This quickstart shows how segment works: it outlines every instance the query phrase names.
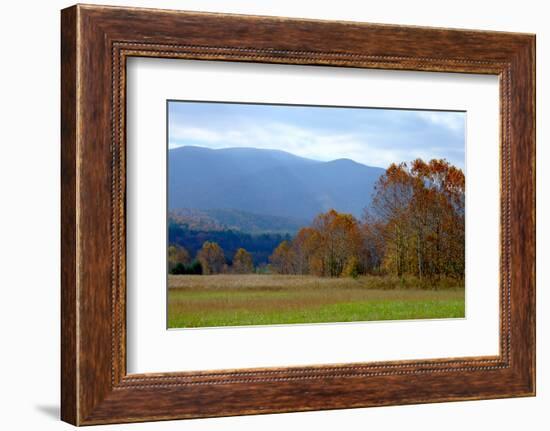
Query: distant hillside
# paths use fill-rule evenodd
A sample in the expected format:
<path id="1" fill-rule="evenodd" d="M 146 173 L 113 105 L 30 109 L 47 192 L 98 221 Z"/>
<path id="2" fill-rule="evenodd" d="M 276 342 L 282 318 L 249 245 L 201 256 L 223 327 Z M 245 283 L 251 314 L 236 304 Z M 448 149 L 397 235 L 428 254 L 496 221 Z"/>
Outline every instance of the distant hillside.
<path id="1" fill-rule="evenodd" d="M 296 156 L 283 151 L 248 148 L 234 148 L 214 150 L 200 147 L 187 146 L 169 150 L 168 183 L 169 210 L 188 208 L 203 210 L 207 216 L 222 224 L 238 227 L 244 231 L 244 226 L 249 225 L 260 231 L 271 223 L 282 225 L 285 231 L 288 220 L 258 219 L 258 214 L 292 219 L 296 222 L 310 221 L 318 214 L 332 208 L 360 217 L 364 208 L 370 204 L 374 184 L 385 169 L 366 166 L 347 159 L 322 162 Z M 255 220 L 247 220 L 245 213 L 255 214 Z M 220 209 L 237 211 L 219 213 Z"/>
<path id="2" fill-rule="evenodd" d="M 286 217 L 273 216 L 257 214 L 247 212 L 233 209 L 207 209 L 203 210 L 183 208 L 170 211 L 169 216 L 170 221 L 182 225 L 186 225 L 188 229 L 204 231 L 220 231 L 229 230 L 245 232 L 252 234 L 272 233 L 289 234 L 293 235 L 301 228 L 309 224 L 312 220 L 303 220 Z"/>

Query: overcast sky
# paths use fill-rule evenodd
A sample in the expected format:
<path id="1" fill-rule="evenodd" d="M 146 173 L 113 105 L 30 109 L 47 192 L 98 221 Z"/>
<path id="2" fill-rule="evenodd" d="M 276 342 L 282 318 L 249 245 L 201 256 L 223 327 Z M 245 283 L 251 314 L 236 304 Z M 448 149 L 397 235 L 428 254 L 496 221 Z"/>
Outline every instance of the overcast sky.
<path id="1" fill-rule="evenodd" d="M 425 159 L 444 158 L 457 167 L 464 168 L 465 139 L 465 124 L 466 114 L 462 112 L 424 111 L 379 109 L 316 107 L 189 102 L 169 102 L 169 148 L 191 145 L 213 148 L 248 147 L 283 150 L 299 156 L 325 161 L 343 158 L 348 158 L 370 166 L 386 167 L 393 162 L 409 161 L 419 158 Z"/>

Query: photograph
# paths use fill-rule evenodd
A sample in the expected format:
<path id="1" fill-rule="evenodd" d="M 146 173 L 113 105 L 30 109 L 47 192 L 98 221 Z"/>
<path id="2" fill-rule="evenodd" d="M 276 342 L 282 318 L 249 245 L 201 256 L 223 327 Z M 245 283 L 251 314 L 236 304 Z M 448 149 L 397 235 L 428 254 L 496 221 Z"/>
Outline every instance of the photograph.
<path id="1" fill-rule="evenodd" d="M 291 105 L 168 100 L 167 105 L 167 215 L 167 275 L 168 283 L 167 328 L 182 328 L 454 318 L 465 318 L 465 112 L 354 107 Z"/>

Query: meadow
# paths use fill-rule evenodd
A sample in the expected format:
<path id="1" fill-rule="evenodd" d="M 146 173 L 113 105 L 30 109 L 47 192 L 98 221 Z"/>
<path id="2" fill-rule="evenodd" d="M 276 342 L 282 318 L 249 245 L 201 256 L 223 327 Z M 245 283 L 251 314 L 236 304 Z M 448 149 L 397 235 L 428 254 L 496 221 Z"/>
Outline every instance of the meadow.
<path id="1" fill-rule="evenodd" d="M 363 275 L 356 278 L 346 277 L 335 278 L 300 275 L 254 274 L 219 274 L 215 275 L 168 275 L 168 328 L 184 328 L 281 324 L 393 320 L 447 318 L 465 317 L 464 282 L 451 279 L 442 279 L 435 283 L 409 276 L 405 277 Z"/>

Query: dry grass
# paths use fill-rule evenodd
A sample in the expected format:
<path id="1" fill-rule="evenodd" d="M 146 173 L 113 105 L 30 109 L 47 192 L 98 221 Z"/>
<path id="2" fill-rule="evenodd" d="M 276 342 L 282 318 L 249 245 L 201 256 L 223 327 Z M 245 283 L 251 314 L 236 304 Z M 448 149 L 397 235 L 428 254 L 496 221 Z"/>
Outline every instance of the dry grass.
<path id="1" fill-rule="evenodd" d="M 175 288 L 192 289 L 196 288 L 207 289 L 267 289 L 312 288 L 316 289 L 321 287 L 340 288 L 344 289 L 351 288 L 391 290 L 396 289 L 464 289 L 463 282 L 451 279 L 443 279 L 436 283 L 411 277 L 400 278 L 392 276 L 361 276 L 355 279 L 349 277 L 335 278 L 303 275 L 251 274 L 242 275 L 226 274 L 208 276 L 196 275 L 169 275 L 168 284 L 170 289 Z"/>

